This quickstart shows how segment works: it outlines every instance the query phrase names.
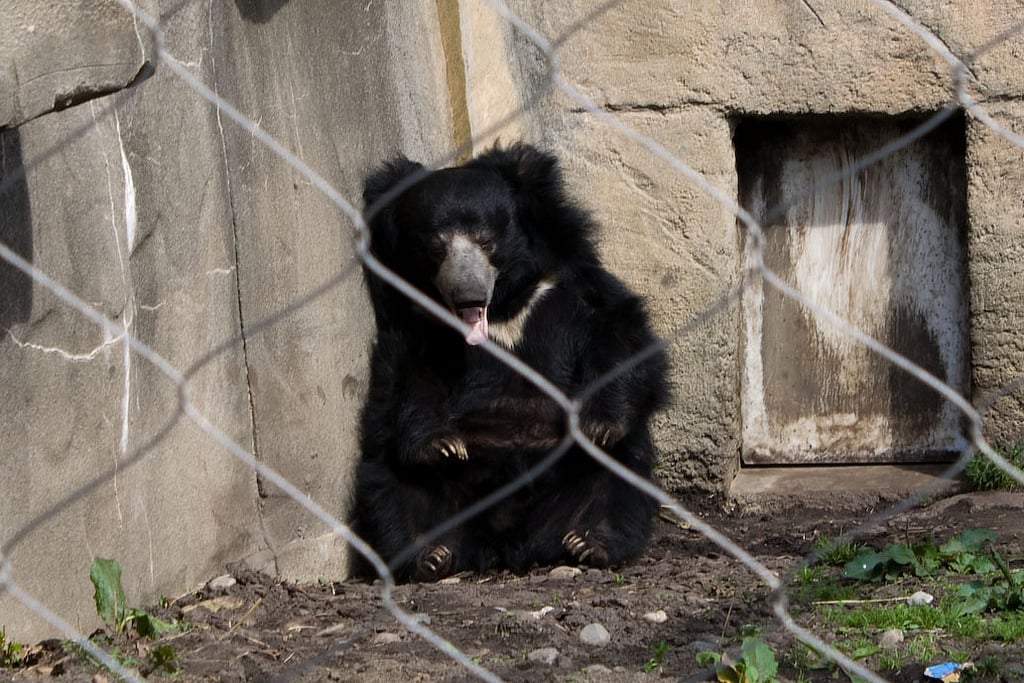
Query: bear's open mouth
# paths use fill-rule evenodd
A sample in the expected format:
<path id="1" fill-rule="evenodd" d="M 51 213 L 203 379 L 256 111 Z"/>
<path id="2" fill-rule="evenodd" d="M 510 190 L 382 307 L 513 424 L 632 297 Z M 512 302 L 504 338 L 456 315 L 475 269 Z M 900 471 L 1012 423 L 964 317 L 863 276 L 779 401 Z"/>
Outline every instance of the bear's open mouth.
<path id="1" fill-rule="evenodd" d="M 488 326 L 486 312 L 486 306 L 467 306 L 455 308 L 455 312 L 458 318 L 463 322 L 471 326 L 465 338 L 467 344 L 472 345 L 478 345 L 488 338 Z"/>

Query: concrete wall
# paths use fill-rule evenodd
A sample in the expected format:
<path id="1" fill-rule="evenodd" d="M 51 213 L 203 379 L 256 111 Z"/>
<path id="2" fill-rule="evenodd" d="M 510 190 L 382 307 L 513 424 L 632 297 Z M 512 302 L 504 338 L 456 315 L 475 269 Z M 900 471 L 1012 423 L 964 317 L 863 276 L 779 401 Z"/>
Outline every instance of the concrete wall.
<path id="1" fill-rule="evenodd" d="M 84 631 L 94 624 L 87 564 L 98 554 L 121 561 L 130 600 L 142 602 L 188 590 L 235 560 L 295 578 L 341 575 L 346 549 L 291 501 L 236 460 L 179 413 L 176 386 L 124 344 L 125 331 L 154 348 L 190 378 L 192 401 L 214 424 L 337 516 L 345 511 L 359 405 L 365 393 L 371 320 L 350 244 L 352 224 L 305 179 L 161 67 L 137 87 L 23 123 L 50 108 L 132 82 L 152 56 L 152 42 L 138 24 L 111 11 L 111 0 L 80 0 L 59 16 L 29 0 L 18 0 L 0 28 L 18 34 L 20 51 L 0 65 L 0 124 L 24 124 L 0 132 L 0 238 L 116 322 L 121 329 L 108 335 L 12 267 L 0 263 L 0 459 L 0 541 L 16 582 Z M 470 0 L 358 3 L 237 0 L 233 3 L 151 3 L 145 8 L 162 22 L 168 52 L 355 202 L 366 169 L 399 151 L 426 162 L 522 136 L 562 155 L 574 192 L 601 219 L 600 248 L 610 267 L 649 299 L 657 331 L 673 335 L 675 405 L 657 420 L 662 482 L 685 495 L 724 493 L 739 463 L 742 320 L 737 292 L 744 271 L 743 242 L 732 213 L 652 153 L 548 86 L 543 54 L 486 5 Z M 551 40 L 564 35 L 558 58 L 565 77 L 612 114 L 690 164 L 728 197 L 738 196 L 733 134 L 737 118 L 759 115 L 929 112 L 949 99 L 949 67 L 924 42 L 870 2 L 695 3 L 660 0 L 626 3 L 576 23 L 595 8 L 587 0 L 514 0 L 509 6 Z M 1024 152 L 969 118 L 967 154 L 972 397 L 992 403 L 988 436 L 995 441 L 1021 437 L 1021 390 L 993 394 L 1024 373 L 1020 338 Z M 961 1 L 938 10 L 925 1 L 904 6 L 958 55 L 971 51 L 1013 22 L 1009 4 Z M 1019 38 L 983 54 L 972 66 L 972 93 L 1011 129 L 1024 130 Z M 30 11 L 57 51 L 75 35 L 90 36 L 60 58 L 115 65 L 75 87 L 47 80 L 43 95 L 24 96 L 23 63 L 54 72 L 24 29 Z M 0 614 L 13 637 L 30 640 L 50 631 L 18 602 L 0 594 Z M 335 279 L 337 284 L 292 311 L 286 307 Z M 82 23 L 97 17 L 100 28 L 81 33 Z"/>
<path id="2" fill-rule="evenodd" d="M 537 0 L 517 0 L 511 6 L 550 41 L 560 43 L 559 62 L 565 79 L 594 101 L 601 111 L 638 130 L 697 170 L 728 197 L 737 197 L 736 159 L 732 136 L 737 121 L 750 117 L 819 115 L 920 116 L 940 109 L 952 96 L 949 65 L 924 41 L 873 2 L 684 2 L 664 0 L 618 5 L 579 24 L 595 4 L 581 0 L 553 4 Z M 658 420 L 662 482 L 676 491 L 723 493 L 738 465 L 741 448 L 742 315 L 737 297 L 707 317 L 708 308 L 739 287 L 744 273 L 743 238 L 733 215 L 665 162 L 559 93 L 530 108 L 522 125 L 528 133 L 553 145 L 567 159 L 578 194 L 594 207 L 602 223 L 601 248 L 611 267 L 648 298 L 660 333 L 679 332 L 673 347 L 675 406 Z M 1022 438 L 1022 389 L 1011 384 L 1024 370 L 1016 323 L 1022 314 L 1021 237 L 1024 226 L 1019 188 L 1024 180 L 1024 151 L 969 117 L 967 161 L 968 232 L 967 241 L 972 363 L 970 399 L 992 407 L 986 417 L 986 436 L 996 443 Z M 964 57 L 1021 19 L 1020 6 L 1009 2 L 935 4 L 911 1 L 900 5 L 955 53 Z M 1024 75 L 1018 36 L 980 55 L 971 65 L 971 94 L 1009 129 L 1022 133 Z M 526 35 L 510 29 L 507 50 L 518 71 L 519 101 L 529 101 L 546 87 L 546 64 Z"/>
<path id="3" fill-rule="evenodd" d="M 3 338 L 0 342 L 0 542 L 16 583 L 86 633 L 96 625 L 87 571 L 94 555 L 119 559 L 130 599 L 138 603 L 181 593 L 224 571 L 225 562 L 239 561 L 296 579 L 343 575 L 347 549 L 302 511 L 180 414 L 177 386 L 123 342 L 126 331 L 155 350 L 190 380 L 192 402 L 215 425 L 338 517 L 345 515 L 358 409 L 365 390 L 371 319 L 358 268 L 353 266 L 352 223 L 304 179 L 160 65 L 151 78 L 126 91 L 2 130 L 0 236 L 20 254 L 114 321 L 119 329 L 110 335 L 4 262 L 0 266 Z M 452 148 L 448 96 L 436 8 L 426 3 L 339 3 L 323 0 L 299 3 L 171 3 L 160 19 L 169 53 L 358 204 L 361 178 L 371 166 L 401 150 L 429 161 Z M 119 8 L 114 22 L 91 27 L 82 60 L 99 63 L 126 45 L 139 45 L 136 27 Z M 18 3 L 55 46 L 95 15 L 109 17 L 107 2 L 77 3 L 84 16 L 49 15 L 30 0 Z M 10 636 L 27 641 L 53 632 L 21 604 L 0 593 L 0 614 Z M 258 323 L 344 272 L 348 276 L 305 305 L 262 328 Z M 110 80 L 106 74 L 89 82 L 99 91 Z M 21 97 L 22 90 L 0 90 L 0 99 Z M 22 108 L 16 123 L 41 112 Z"/>
<path id="4" fill-rule="evenodd" d="M 139 22 L 112 0 L 64 0 L 59 3 L 30 2 L 18 0 L 5 4 L 0 16 L 0 34 L 3 38 L 3 48 L 0 52 L 0 127 L 15 126 L 48 112 L 62 109 L 90 99 L 117 91 L 146 77 L 153 67 L 154 46 L 151 35 L 140 27 Z M 137 3 L 143 10 L 152 11 L 155 7 L 154 0 Z"/>

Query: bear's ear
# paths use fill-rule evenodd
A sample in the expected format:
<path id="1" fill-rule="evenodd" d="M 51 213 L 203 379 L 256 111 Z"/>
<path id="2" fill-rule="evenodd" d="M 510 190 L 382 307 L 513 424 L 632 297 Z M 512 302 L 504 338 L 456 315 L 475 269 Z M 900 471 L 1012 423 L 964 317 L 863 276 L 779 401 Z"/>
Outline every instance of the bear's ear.
<path id="1" fill-rule="evenodd" d="M 520 142 L 504 149 L 497 146 L 470 162 L 467 166 L 488 169 L 498 173 L 510 187 L 515 197 L 521 228 L 534 240 L 547 246 L 556 257 L 578 263 L 597 259 L 591 240 L 593 224 L 588 213 L 578 207 L 566 194 L 560 166 L 556 157 L 525 143 Z"/>
<path id="2" fill-rule="evenodd" d="M 403 155 L 385 163 L 367 176 L 364 182 L 363 193 L 364 205 L 368 208 L 405 178 L 424 169 L 423 165 L 410 160 Z"/>
<path id="3" fill-rule="evenodd" d="M 563 202 L 562 176 L 558 161 L 554 156 L 525 143 L 520 142 L 504 149 L 496 146 L 466 165 L 491 169 L 499 173 L 514 191 L 544 201 Z"/>

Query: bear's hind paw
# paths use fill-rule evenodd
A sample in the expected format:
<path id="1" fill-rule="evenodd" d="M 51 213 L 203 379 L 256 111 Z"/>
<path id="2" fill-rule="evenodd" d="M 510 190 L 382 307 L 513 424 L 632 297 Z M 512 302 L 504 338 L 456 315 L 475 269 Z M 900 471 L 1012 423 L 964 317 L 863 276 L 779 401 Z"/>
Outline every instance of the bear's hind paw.
<path id="1" fill-rule="evenodd" d="M 449 574 L 454 558 L 453 554 L 448 546 L 441 544 L 421 553 L 417 561 L 417 573 L 422 580 L 435 581 Z"/>
<path id="2" fill-rule="evenodd" d="M 588 532 L 581 535 L 575 531 L 571 531 L 564 536 L 562 543 L 565 548 L 578 563 L 599 567 L 608 566 L 608 553 L 592 538 Z"/>

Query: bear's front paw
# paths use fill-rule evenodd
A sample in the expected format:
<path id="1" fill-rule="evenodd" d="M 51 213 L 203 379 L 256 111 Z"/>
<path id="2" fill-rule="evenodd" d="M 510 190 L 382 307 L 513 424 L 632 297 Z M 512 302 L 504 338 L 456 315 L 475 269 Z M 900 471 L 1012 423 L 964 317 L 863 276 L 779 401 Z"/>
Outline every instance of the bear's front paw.
<path id="1" fill-rule="evenodd" d="M 594 538 L 588 532 L 581 534 L 575 531 L 569 531 L 562 540 L 562 544 L 572 557 L 579 563 L 597 567 L 603 567 L 609 565 L 608 554 Z"/>
<path id="2" fill-rule="evenodd" d="M 440 544 L 432 548 L 424 549 L 416 560 L 417 578 L 424 581 L 435 581 L 448 575 L 453 562 L 454 555 L 448 546 Z"/>
<path id="3" fill-rule="evenodd" d="M 603 449 L 616 444 L 625 436 L 626 430 L 624 426 L 616 423 L 595 422 L 584 425 L 583 432 L 594 444 Z"/>
<path id="4" fill-rule="evenodd" d="M 435 461 L 439 459 L 455 459 L 463 461 L 468 459 L 468 451 L 465 442 L 460 438 L 456 436 L 442 436 L 436 438 L 427 445 L 423 450 L 424 460 L 429 461 Z"/>

